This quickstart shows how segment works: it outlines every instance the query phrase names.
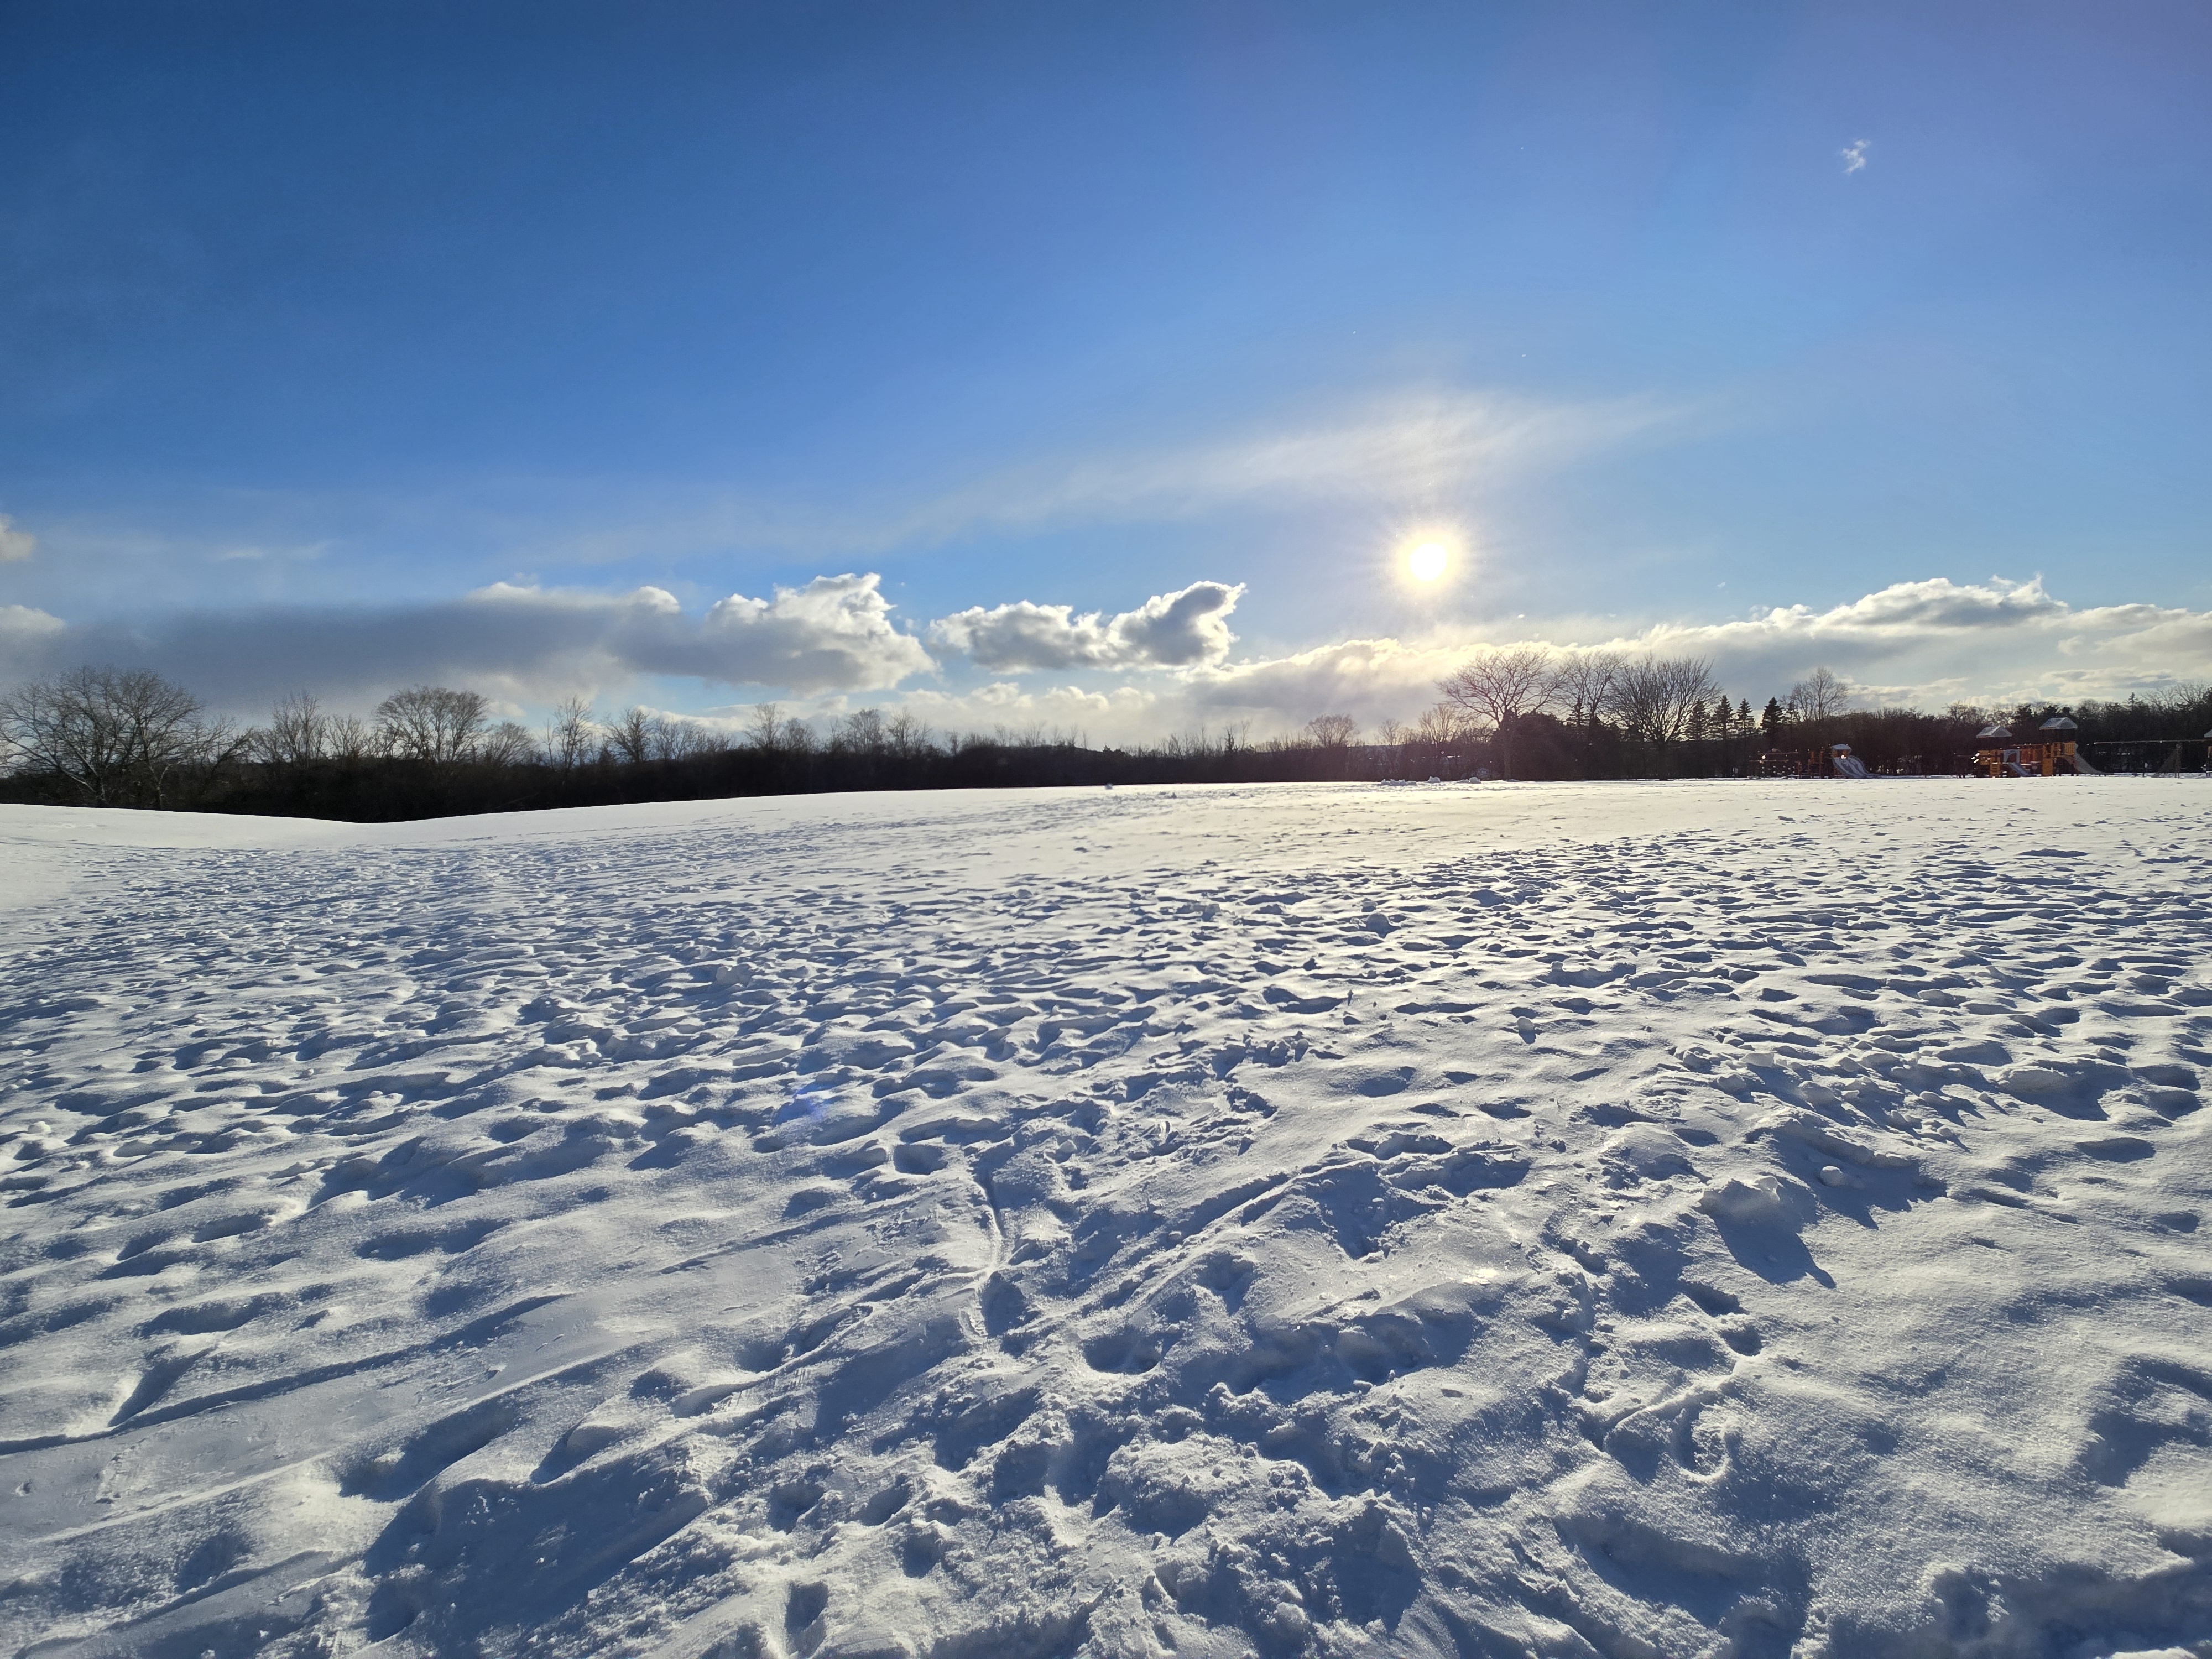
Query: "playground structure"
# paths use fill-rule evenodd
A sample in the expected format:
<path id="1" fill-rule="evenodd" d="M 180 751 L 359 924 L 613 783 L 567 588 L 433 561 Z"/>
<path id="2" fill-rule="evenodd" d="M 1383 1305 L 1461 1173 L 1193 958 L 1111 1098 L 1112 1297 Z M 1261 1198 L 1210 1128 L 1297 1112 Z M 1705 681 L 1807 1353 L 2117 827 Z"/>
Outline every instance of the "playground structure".
<path id="1" fill-rule="evenodd" d="M 1808 750 L 1768 750 L 1753 761 L 1753 775 L 1766 777 L 1870 779 L 1879 775 L 1913 776 L 1921 775 L 1919 757 L 1909 757 L 1879 772 L 1857 757 L 1848 743 L 1835 743 Z"/>
<path id="2" fill-rule="evenodd" d="M 2078 742 L 2076 721 L 2057 714 L 2041 722 L 2029 738 L 2018 738 L 2005 724 L 1993 724 L 1977 732 L 1970 763 L 1959 749 L 1936 757 L 1937 775 L 1994 777 L 2050 777 L 2063 775 L 2212 775 L 2212 731 L 2199 738 L 2109 738 L 2087 743 Z M 1752 757 L 1747 770 L 1754 777 L 1796 779 L 1927 776 L 1926 757 L 1907 755 L 1869 762 L 1855 754 L 1850 744 L 1838 742 L 1802 748 L 1772 747 Z"/>
<path id="3" fill-rule="evenodd" d="M 1987 726 L 1977 735 L 1982 745 L 1974 755 L 1975 775 L 1991 777 L 2020 776 L 2051 777 L 2063 774 L 2095 775 L 2100 769 L 2079 754 L 2074 733 L 2077 729 L 2075 721 L 2061 714 L 2043 721 L 2035 741 L 2016 740 L 2008 728 L 1998 724 Z"/>

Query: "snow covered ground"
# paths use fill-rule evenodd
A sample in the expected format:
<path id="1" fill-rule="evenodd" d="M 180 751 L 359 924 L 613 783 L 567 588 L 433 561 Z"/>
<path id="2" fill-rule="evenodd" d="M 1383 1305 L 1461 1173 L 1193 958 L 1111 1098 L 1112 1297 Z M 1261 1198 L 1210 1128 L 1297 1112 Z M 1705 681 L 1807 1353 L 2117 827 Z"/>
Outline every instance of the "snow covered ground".
<path id="1" fill-rule="evenodd" d="M 0 809 L 0 1646 L 40 1655 L 633 1653 L 671 1656 L 1776 1655 L 2212 1653 L 2212 788 L 2199 781 L 2068 781 L 1131 790 L 693 804 L 381 827 Z"/>

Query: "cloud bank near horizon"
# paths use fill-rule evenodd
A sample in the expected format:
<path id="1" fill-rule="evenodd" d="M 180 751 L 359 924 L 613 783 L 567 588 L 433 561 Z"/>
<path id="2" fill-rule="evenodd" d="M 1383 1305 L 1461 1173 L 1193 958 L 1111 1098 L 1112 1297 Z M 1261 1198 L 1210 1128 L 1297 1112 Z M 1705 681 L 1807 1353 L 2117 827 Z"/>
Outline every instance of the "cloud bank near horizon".
<path id="1" fill-rule="evenodd" d="M 154 669 L 189 685 L 219 708 L 250 710 L 301 688 L 338 703 L 375 700 L 396 687 L 420 682 L 463 683 L 526 705 L 649 678 L 686 678 L 716 686 L 769 685 L 801 696 L 887 690 L 937 665 L 919 640 L 896 627 L 875 574 L 819 576 L 799 587 L 779 586 L 767 600 L 732 594 L 700 614 L 687 613 L 674 595 L 653 586 L 613 593 L 496 584 L 457 599 L 374 608 L 289 608 L 234 613 L 189 613 L 141 627 L 105 623 L 78 628 L 20 605 L 0 612 L 0 643 L 28 675 L 87 662 Z"/>
<path id="2" fill-rule="evenodd" d="M 1390 637 L 1334 642 L 1273 659 L 1232 665 L 1189 676 L 1183 689 L 1194 717 L 1262 722 L 1276 711 L 1346 712 L 1366 722 L 1397 718 L 1435 701 L 1435 683 L 1480 644 L 1531 641 L 1555 649 L 1707 658 L 1729 695 L 1759 704 L 1822 665 L 1850 682 L 1861 705 L 1942 707 L 1954 702 L 1985 703 L 2045 696 L 2065 702 L 2119 696 L 2212 677 L 2212 612 L 2139 605 L 2075 609 L 2045 591 L 2039 580 L 1963 584 L 1940 578 L 1894 585 L 1822 611 L 1800 605 L 1716 622 L 1668 622 L 1610 635 L 1568 622 L 1506 633 L 1410 641 Z"/>
<path id="3" fill-rule="evenodd" d="M 963 610 L 915 629 L 900 623 L 873 574 L 824 575 L 760 599 L 734 594 L 696 614 L 656 586 L 616 593 L 498 585 L 453 599 L 370 610 L 303 609 L 180 616 L 144 626 L 76 625 L 26 606 L 0 607 L 0 647 L 17 676 L 39 675 L 88 662 L 153 668 L 184 682 L 218 708 L 250 716 L 276 697 L 307 688 L 336 704 L 364 706 L 399 685 L 423 681 L 471 684 L 525 708 L 573 695 L 626 696 L 668 680 L 798 701 L 793 713 L 834 713 L 867 702 L 908 708 L 941 727 L 1052 725 L 1103 741 L 1127 741 L 1199 725 L 1248 724 L 1256 736 L 1293 729 L 1320 713 L 1347 713 L 1367 726 L 1409 718 L 1436 698 L 1436 681 L 1483 644 L 1530 641 L 1553 647 L 1708 657 L 1726 690 L 1758 704 L 1821 665 L 1845 678 L 1868 704 L 2106 698 L 2212 677 L 2212 612 L 2136 604 L 2076 609 L 2033 580 L 1960 583 L 1943 578 L 1897 584 L 1823 611 L 1796 605 L 1717 621 L 1666 621 L 1627 632 L 1572 620 L 1334 641 L 1279 655 L 1235 660 L 1228 620 L 1245 588 L 1203 580 L 1111 616 L 1030 600 Z M 951 682 L 966 664 L 990 678 L 963 687 Z"/>

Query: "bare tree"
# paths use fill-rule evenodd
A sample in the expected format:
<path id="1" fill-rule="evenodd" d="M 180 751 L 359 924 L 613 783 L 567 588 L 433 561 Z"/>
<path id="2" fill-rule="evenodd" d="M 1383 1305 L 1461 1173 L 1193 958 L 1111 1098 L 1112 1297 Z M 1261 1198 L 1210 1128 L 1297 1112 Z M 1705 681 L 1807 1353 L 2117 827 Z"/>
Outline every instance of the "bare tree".
<path id="1" fill-rule="evenodd" d="M 1851 696 L 1846 683 L 1825 666 L 1818 666 L 1807 678 L 1792 684 L 1784 705 L 1791 717 L 1814 728 L 1817 732 L 1848 709 Z"/>
<path id="2" fill-rule="evenodd" d="M 589 760 L 599 742 L 599 732 L 592 719 L 592 707 L 588 699 L 573 696 L 556 706 L 547 729 L 546 750 L 552 763 L 563 769 L 575 769 Z"/>
<path id="3" fill-rule="evenodd" d="M 1170 733 L 1160 746 L 1162 752 L 1172 757 L 1208 757 L 1218 752 L 1205 725 L 1201 720 L 1192 731 L 1179 734 Z M 1001 724 L 994 727 L 996 742 L 1002 747 L 1038 746 L 1043 742 L 1043 729 L 1041 723 L 1018 731 Z"/>
<path id="4" fill-rule="evenodd" d="M 1616 678 L 1612 702 L 1631 740 L 1648 744 L 1656 750 L 1663 773 L 1668 749 L 1686 736 L 1693 708 L 1717 692 L 1708 659 L 1695 658 L 1661 659 L 1647 656 L 1639 662 L 1625 665 Z"/>
<path id="5" fill-rule="evenodd" d="M 356 714 L 327 717 L 324 740 L 329 757 L 344 765 L 354 766 L 378 753 L 381 745 L 377 729 Z"/>
<path id="6" fill-rule="evenodd" d="M 882 754 L 887 749 L 888 740 L 884 720 L 879 709 L 869 708 L 854 711 L 840 719 L 832 732 L 830 749 L 873 755 Z"/>
<path id="7" fill-rule="evenodd" d="M 779 706 L 773 702 L 764 702 L 756 707 L 746 734 L 748 742 L 755 748 L 773 753 L 783 747 L 783 727 Z"/>
<path id="8" fill-rule="evenodd" d="M 205 720 L 202 705 L 186 690 L 146 671 L 125 672 L 83 667 L 50 681 L 23 684 L 0 696 L 0 742 L 18 769 L 46 773 L 65 780 L 87 804 L 168 805 L 179 775 L 188 769 L 216 763 L 235 751 L 236 739 L 227 724 Z"/>
<path id="9" fill-rule="evenodd" d="M 1447 702 L 1491 727 L 1502 777 L 1510 778 L 1512 750 L 1518 725 L 1524 716 L 1551 706 L 1558 696 L 1559 681 L 1554 657 L 1542 647 L 1527 645 L 1491 648 L 1455 671 L 1439 684 Z"/>
<path id="10" fill-rule="evenodd" d="M 649 750 L 654 759 L 674 761 L 706 756 L 724 750 L 728 745 L 720 734 L 702 722 L 677 716 L 656 715 L 651 724 L 648 734 Z"/>
<path id="11" fill-rule="evenodd" d="M 1384 720 L 1376 733 L 1378 742 L 1387 751 L 1384 759 L 1385 775 L 1395 777 L 1403 775 L 1407 763 L 1407 751 L 1415 732 L 1395 720 Z"/>
<path id="12" fill-rule="evenodd" d="M 248 735 L 250 745 L 257 758 L 274 765 L 298 765 L 323 759 L 329 740 L 329 723 L 313 695 L 303 691 L 277 702 L 272 709 L 270 725 Z"/>
<path id="13" fill-rule="evenodd" d="M 643 707 L 634 705 L 622 713 L 608 729 L 607 744 L 616 758 L 635 765 L 653 757 L 655 716 Z"/>
<path id="14" fill-rule="evenodd" d="M 1424 775 L 1441 776 L 1446 769 L 1446 758 L 1465 741 L 1476 735 L 1474 720 L 1464 711 L 1449 702 L 1441 702 L 1423 711 L 1408 736 L 1409 758 L 1418 762 L 1413 770 Z"/>
<path id="15" fill-rule="evenodd" d="M 1565 655 L 1555 662 L 1554 703 L 1568 711 L 1575 724 L 1593 725 L 1611 706 L 1615 687 L 1627 663 L 1620 653 L 1605 651 L 1581 651 Z"/>
<path id="16" fill-rule="evenodd" d="M 1312 745 L 1328 750 L 1346 750 L 1358 741 L 1359 728 L 1355 720 L 1345 714 L 1320 715 L 1309 721 L 1304 730 L 1305 739 Z"/>
<path id="17" fill-rule="evenodd" d="M 902 758 L 912 758 L 935 748 L 930 729 L 908 711 L 902 709 L 885 723 L 884 730 L 885 739 L 891 752 Z"/>
<path id="18" fill-rule="evenodd" d="M 475 758 L 493 766 L 509 766 L 525 764 L 537 757 L 537 744 L 528 729 L 518 722 L 507 720 L 486 732 L 475 747 Z"/>
<path id="19" fill-rule="evenodd" d="M 478 692 L 424 685 L 414 687 L 387 697 L 375 710 L 375 720 L 386 749 L 395 757 L 441 764 L 452 764 L 472 757 L 489 718 L 489 699 Z"/>

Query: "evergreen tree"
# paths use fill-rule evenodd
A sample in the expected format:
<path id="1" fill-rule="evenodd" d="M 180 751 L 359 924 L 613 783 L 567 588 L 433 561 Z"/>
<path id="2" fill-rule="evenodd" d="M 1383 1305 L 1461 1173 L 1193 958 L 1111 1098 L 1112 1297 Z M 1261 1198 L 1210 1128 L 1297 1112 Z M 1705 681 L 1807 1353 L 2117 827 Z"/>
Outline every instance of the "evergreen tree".
<path id="1" fill-rule="evenodd" d="M 1778 699 L 1770 696 L 1759 720 L 1760 730 L 1770 744 L 1776 740 L 1785 720 L 1785 716 Z"/>

